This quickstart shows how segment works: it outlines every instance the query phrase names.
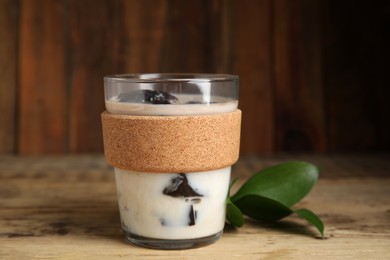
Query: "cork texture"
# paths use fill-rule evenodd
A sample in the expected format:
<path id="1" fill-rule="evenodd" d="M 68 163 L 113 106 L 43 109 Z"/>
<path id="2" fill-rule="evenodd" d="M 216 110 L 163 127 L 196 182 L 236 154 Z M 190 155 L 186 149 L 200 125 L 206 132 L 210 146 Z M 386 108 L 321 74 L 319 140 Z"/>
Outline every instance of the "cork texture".
<path id="1" fill-rule="evenodd" d="M 209 115 L 189 116 L 143 116 L 117 115 L 106 112 L 102 113 L 104 149 L 106 159 L 112 166 L 126 170 L 157 173 L 192 172 L 204 171 L 223 168 L 232 165 L 238 160 L 239 152 L 241 117 L 241 111 L 237 110 L 233 112 Z"/>

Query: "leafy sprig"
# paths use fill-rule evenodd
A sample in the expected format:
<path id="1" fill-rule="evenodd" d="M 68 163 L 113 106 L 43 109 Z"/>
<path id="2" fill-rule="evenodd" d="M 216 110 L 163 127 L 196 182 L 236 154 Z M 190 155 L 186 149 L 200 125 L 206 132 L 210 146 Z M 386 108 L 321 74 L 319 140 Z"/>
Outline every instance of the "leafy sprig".
<path id="1" fill-rule="evenodd" d="M 317 167 L 309 163 L 298 161 L 294 161 L 281 164 L 259 171 L 245 182 L 234 195 L 230 196 L 230 191 L 236 180 L 233 180 L 229 188 L 229 193 L 226 200 L 226 218 L 229 223 L 236 227 L 241 227 L 244 223 L 244 215 L 257 220 L 264 221 L 277 221 L 292 214 L 296 214 L 299 217 L 306 220 L 314 226 L 320 233 L 324 239 L 324 225 L 318 216 L 309 210 L 304 208 L 300 209 L 292 209 L 291 207 L 305 197 L 310 191 L 318 179 L 319 172 Z"/>

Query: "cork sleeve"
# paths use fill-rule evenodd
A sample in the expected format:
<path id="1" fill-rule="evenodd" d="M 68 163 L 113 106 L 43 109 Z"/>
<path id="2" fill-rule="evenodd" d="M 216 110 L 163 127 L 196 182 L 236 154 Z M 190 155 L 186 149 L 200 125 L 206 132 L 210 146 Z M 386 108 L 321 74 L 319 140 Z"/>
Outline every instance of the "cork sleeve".
<path id="1" fill-rule="evenodd" d="M 238 160 L 239 152 L 241 116 L 241 111 L 237 110 L 233 112 L 209 115 L 189 116 L 142 116 L 118 115 L 102 112 L 103 137 L 105 157 L 109 164 L 120 169 L 144 172 L 162 173 L 193 172 L 206 171 L 230 166 Z"/>

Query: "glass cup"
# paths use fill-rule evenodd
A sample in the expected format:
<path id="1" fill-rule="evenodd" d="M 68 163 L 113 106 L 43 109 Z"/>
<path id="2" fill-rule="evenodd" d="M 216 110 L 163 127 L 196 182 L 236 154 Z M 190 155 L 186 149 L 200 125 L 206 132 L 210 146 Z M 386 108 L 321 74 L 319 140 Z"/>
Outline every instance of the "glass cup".
<path id="1" fill-rule="evenodd" d="M 203 246 L 214 242 L 221 236 L 225 222 L 225 202 L 228 191 L 232 165 L 238 158 L 239 132 L 241 113 L 234 124 L 236 129 L 232 133 L 237 141 L 228 148 L 219 148 L 234 139 L 223 134 L 231 129 L 229 124 L 220 128 L 218 124 L 224 124 L 231 119 L 224 117 L 238 112 L 238 77 L 233 75 L 215 74 L 124 74 L 104 77 L 106 113 L 107 117 L 117 116 L 109 130 L 103 119 L 103 129 L 106 159 L 110 156 L 109 162 L 121 159 L 122 164 L 113 162 L 115 171 L 118 201 L 123 232 L 127 240 L 135 244 L 151 248 L 164 249 L 182 249 Z M 209 147 L 214 150 L 209 155 L 202 157 L 203 153 Z M 226 149 L 232 149 L 232 154 L 222 155 Z M 171 135 L 170 141 L 165 141 L 165 135 Z M 124 152 L 118 151 L 120 146 L 126 146 L 119 149 L 128 149 Z M 218 140 L 223 135 L 226 140 Z M 122 135 L 123 129 L 129 130 Z M 154 151 L 161 154 L 153 155 Z M 176 144 L 184 141 L 186 144 Z"/>

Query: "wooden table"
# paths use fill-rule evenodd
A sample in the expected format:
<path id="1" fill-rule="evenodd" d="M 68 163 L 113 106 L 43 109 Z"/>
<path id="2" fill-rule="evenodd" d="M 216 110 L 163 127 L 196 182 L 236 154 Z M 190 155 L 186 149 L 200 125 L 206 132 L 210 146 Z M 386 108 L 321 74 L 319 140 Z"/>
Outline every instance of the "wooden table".
<path id="1" fill-rule="evenodd" d="M 326 240 L 319 239 L 317 231 L 304 221 L 292 216 L 273 224 L 263 224 L 248 220 L 243 228 L 235 229 L 227 226 L 222 237 L 217 243 L 202 248 L 178 251 L 167 251 L 146 249 L 132 245 L 126 242 L 121 234 L 113 172 L 100 155 L 65 156 L 55 157 L 32 157 L 24 158 L 6 156 L 0 157 L 0 259 L 237 259 L 378 259 L 390 259 L 390 156 L 385 154 L 378 155 L 342 155 L 324 156 L 284 155 L 264 158 L 244 157 L 235 165 L 233 175 L 238 176 L 240 183 L 257 170 L 270 165 L 293 159 L 304 160 L 317 164 L 320 168 L 322 173 L 319 181 L 311 193 L 298 206 L 306 207 L 317 213 L 326 224 Z"/>

